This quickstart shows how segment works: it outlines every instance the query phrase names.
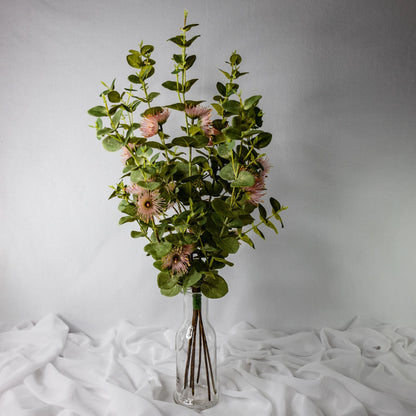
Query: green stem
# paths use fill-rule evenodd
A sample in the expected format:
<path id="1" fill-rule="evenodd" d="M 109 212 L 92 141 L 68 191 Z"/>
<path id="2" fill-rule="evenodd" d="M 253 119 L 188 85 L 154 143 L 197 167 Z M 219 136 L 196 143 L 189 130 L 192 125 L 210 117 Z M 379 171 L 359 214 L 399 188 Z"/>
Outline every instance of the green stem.
<path id="1" fill-rule="evenodd" d="M 256 227 L 257 227 L 262 224 L 263 224 L 263 221 L 261 221 L 255 225 L 253 225 L 248 229 L 243 232 L 241 232 L 241 235 L 245 235 L 251 231 Z M 273 214 L 269 216 L 264 220 L 268 221 L 275 216 L 273 215 L 275 214 Z"/>

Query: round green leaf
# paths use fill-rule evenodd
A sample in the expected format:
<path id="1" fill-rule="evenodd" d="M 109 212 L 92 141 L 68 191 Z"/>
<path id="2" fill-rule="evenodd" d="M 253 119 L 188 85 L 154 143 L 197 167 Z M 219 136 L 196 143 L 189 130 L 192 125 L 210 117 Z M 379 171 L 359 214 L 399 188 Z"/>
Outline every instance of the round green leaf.
<path id="1" fill-rule="evenodd" d="M 249 98 L 244 101 L 244 110 L 247 110 L 257 105 L 260 100 L 263 97 L 260 95 L 256 95 Z"/>
<path id="2" fill-rule="evenodd" d="M 217 243 L 219 247 L 228 253 L 232 253 L 232 254 L 236 253 L 239 249 L 239 243 L 237 238 L 231 237 L 225 237 L 227 238 L 223 238 L 219 239 Z"/>
<path id="3" fill-rule="evenodd" d="M 176 284 L 178 280 L 178 278 L 172 275 L 167 271 L 162 271 L 158 274 L 157 281 L 158 285 L 160 289 L 172 289 Z"/>
<path id="4" fill-rule="evenodd" d="M 206 274 L 201 285 L 201 290 L 204 295 L 209 298 L 220 298 L 224 296 L 228 291 L 228 286 L 225 280 L 220 276 L 216 274 Z"/>
<path id="5" fill-rule="evenodd" d="M 254 147 L 258 149 L 263 148 L 269 145 L 272 139 L 272 135 L 271 133 L 263 132 L 258 135 L 258 136 L 254 138 L 253 143 Z"/>
<path id="6" fill-rule="evenodd" d="M 144 176 L 141 170 L 137 169 L 137 170 L 132 171 L 130 176 L 130 180 L 134 183 L 139 183 L 137 182 L 143 181 L 144 177 Z"/>
<path id="7" fill-rule="evenodd" d="M 108 151 L 113 152 L 117 151 L 121 149 L 123 145 L 122 143 L 118 141 L 114 138 L 110 136 L 106 136 L 108 137 L 104 138 L 102 143 L 104 148 Z"/>
<path id="8" fill-rule="evenodd" d="M 88 114 L 89 114 L 96 117 L 103 117 L 107 116 L 107 112 L 105 107 L 103 106 L 96 106 L 88 110 Z"/>
<path id="9" fill-rule="evenodd" d="M 219 175 L 222 179 L 229 181 L 233 181 L 235 179 L 235 175 L 232 163 L 229 163 L 226 165 L 220 170 Z"/>
<path id="10" fill-rule="evenodd" d="M 154 47 L 151 45 L 143 45 L 141 48 L 140 52 L 144 55 L 145 54 L 150 53 L 154 51 Z"/>
<path id="11" fill-rule="evenodd" d="M 135 75 L 129 75 L 128 78 L 129 81 L 133 83 L 140 84 L 141 82 L 139 77 Z"/>
<path id="12" fill-rule="evenodd" d="M 238 101 L 232 100 L 228 100 L 230 101 L 226 101 L 223 105 L 224 110 L 229 112 L 233 114 L 239 114 L 240 110 L 240 104 Z"/>
<path id="13" fill-rule="evenodd" d="M 175 296 L 181 292 L 181 287 L 178 285 L 177 285 L 170 289 L 162 289 L 160 290 L 161 294 L 168 297 L 171 297 Z"/>
<path id="14" fill-rule="evenodd" d="M 237 179 L 236 180 L 232 182 L 231 186 L 234 187 L 250 187 L 254 185 L 255 181 L 255 179 L 253 175 L 246 171 L 241 171 L 238 175 Z"/>
<path id="15" fill-rule="evenodd" d="M 195 268 L 191 268 L 189 272 L 183 277 L 183 282 L 182 284 L 185 290 L 188 287 L 190 287 L 197 283 L 202 277 L 201 273 L 198 272 Z"/>
<path id="16" fill-rule="evenodd" d="M 108 95 L 109 102 L 116 103 L 120 102 L 121 97 L 119 93 L 116 91 L 110 91 Z"/>

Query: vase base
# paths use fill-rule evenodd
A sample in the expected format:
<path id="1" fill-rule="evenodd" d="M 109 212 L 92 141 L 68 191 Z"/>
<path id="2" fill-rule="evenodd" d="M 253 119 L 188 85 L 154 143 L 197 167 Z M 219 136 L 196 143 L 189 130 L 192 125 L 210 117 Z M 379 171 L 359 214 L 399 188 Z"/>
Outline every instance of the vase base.
<path id="1" fill-rule="evenodd" d="M 173 396 L 175 403 L 198 411 L 210 408 L 216 405 L 218 401 L 218 394 L 212 394 L 211 400 L 208 400 L 207 395 L 207 388 L 198 386 L 195 389 L 193 396 L 189 388 L 181 392 L 182 393 L 175 392 Z"/>

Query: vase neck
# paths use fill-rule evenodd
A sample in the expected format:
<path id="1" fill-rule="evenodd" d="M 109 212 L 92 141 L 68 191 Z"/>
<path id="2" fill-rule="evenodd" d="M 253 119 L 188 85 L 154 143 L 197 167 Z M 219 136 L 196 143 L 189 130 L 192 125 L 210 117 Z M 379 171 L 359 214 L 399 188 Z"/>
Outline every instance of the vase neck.
<path id="1" fill-rule="evenodd" d="M 203 296 L 201 292 L 194 289 L 194 291 L 190 288 L 185 291 L 184 297 L 184 311 L 185 319 L 192 319 L 193 314 L 195 310 L 201 310 L 201 315 L 205 318 L 207 317 L 208 309 L 208 304 L 207 297 Z"/>

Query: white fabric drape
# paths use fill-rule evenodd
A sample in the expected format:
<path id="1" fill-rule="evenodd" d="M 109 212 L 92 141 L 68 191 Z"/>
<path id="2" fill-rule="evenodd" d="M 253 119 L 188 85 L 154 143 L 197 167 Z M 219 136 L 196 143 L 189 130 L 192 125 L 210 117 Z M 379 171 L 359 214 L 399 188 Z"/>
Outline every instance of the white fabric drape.
<path id="1" fill-rule="evenodd" d="M 416 329 L 380 324 L 364 327 L 355 322 L 343 331 L 324 327 L 321 331 L 307 331 L 291 334 L 255 328 L 246 323 L 240 323 L 227 332 L 218 334 L 220 401 L 218 405 L 201 413 L 205 415 L 320 416 L 416 416 Z M 148 327 L 138 328 L 124 321 L 100 337 L 94 339 L 82 333 L 71 333 L 66 324 L 56 316 L 50 314 L 36 324 L 27 323 L 14 328 L 0 326 L 0 416 L 112 416 L 195 415 L 194 411 L 175 405 L 172 399 L 175 381 L 174 330 Z"/>

